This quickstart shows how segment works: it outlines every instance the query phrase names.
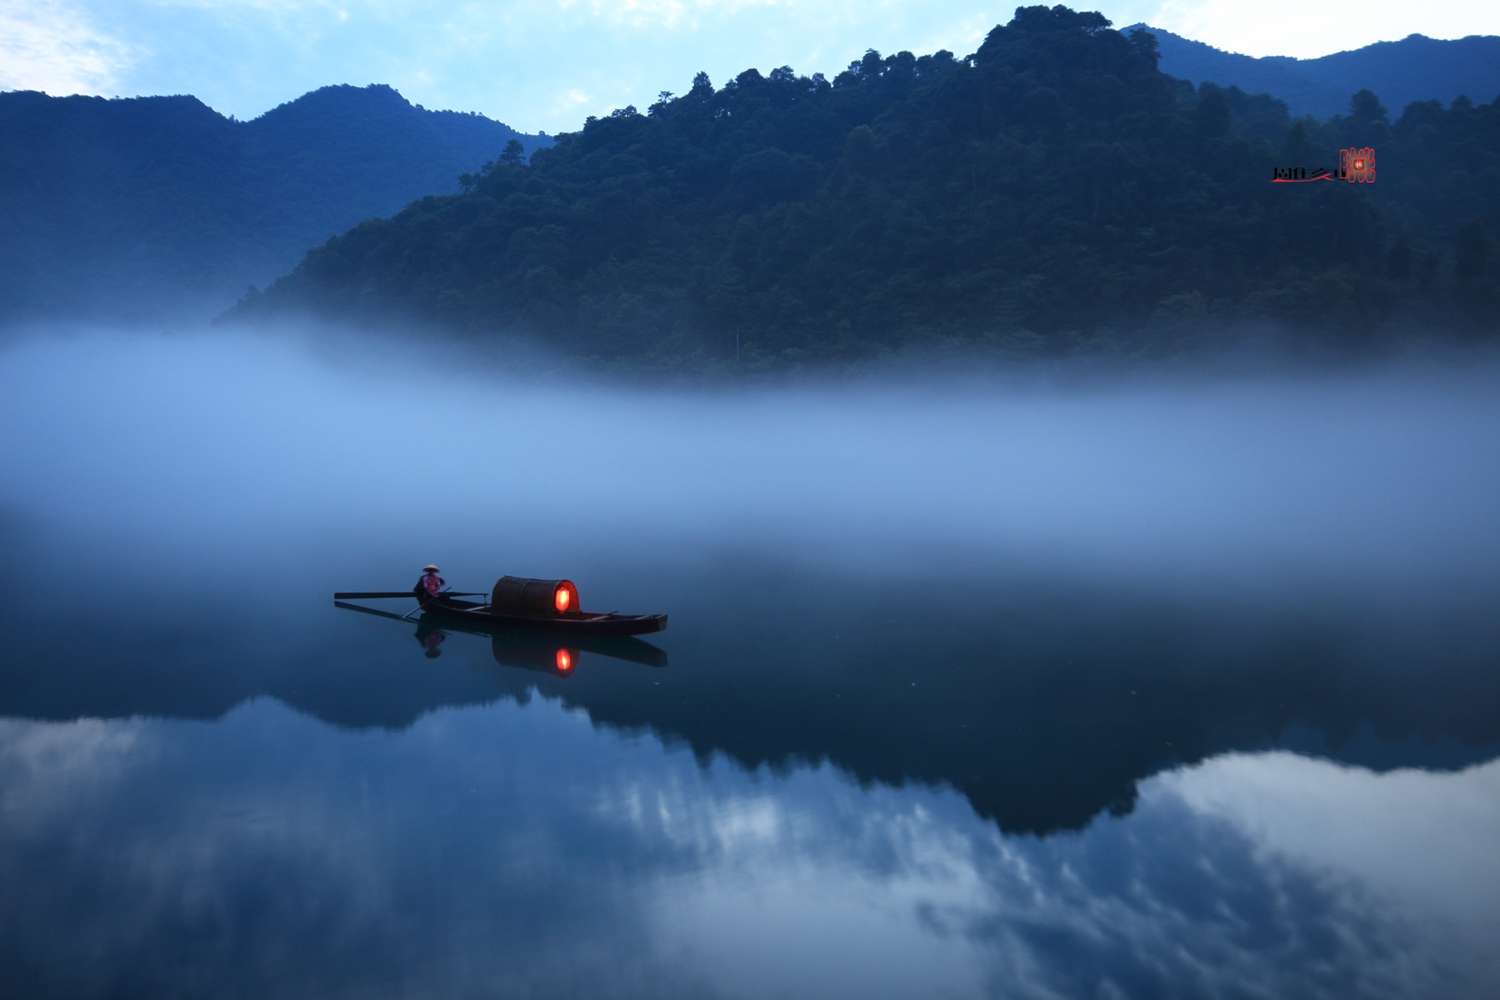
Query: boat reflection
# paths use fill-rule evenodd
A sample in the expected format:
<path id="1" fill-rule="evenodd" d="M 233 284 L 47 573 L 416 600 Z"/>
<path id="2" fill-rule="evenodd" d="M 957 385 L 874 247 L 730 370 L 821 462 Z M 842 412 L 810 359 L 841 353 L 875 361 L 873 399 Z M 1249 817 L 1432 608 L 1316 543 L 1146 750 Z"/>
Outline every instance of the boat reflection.
<path id="1" fill-rule="evenodd" d="M 504 625 L 488 626 L 423 613 L 417 620 L 416 640 L 427 650 L 435 651 L 449 633 L 460 632 L 490 638 L 493 658 L 499 665 L 565 677 L 572 675 L 577 668 L 583 653 L 623 660 L 662 669 L 668 665 L 668 656 L 665 650 L 634 637 L 594 637 L 570 635 L 564 636 Z"/>
<path id="2" fill-rule="evenodd" d="M 583 652 L 664 669 L 668 664 L 667 651 L 634 637 L 597 637 L 570 635 L 565 637 L 506 625 L 487 626 L 479 623 L 424 613 L 414 619 L 417 626 L 414 636 L 428 658 L 438 658 L 450 633 L 458 632 L 490 638 L 493 658 L 502 666 L 540 672 L 559 677 L 570 677 L 577 669 Z M 335 607 L 404 622 L 413 621 L 413 615 L 401 615 L 342 601 L 335 601 Z"/>

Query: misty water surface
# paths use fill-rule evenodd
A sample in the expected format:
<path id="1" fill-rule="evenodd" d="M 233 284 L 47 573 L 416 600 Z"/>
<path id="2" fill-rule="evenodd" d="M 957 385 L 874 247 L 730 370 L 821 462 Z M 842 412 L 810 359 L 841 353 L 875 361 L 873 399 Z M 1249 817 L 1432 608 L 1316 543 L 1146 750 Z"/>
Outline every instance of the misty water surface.
<path id="1" fill-rule="evenodd" d="M 385 342 L 265 334 L 174 337 L 87 331 L 10 340 L 0 351 L 0 540 L 12 568 L 0 585 L 8 647 L 0 668 L 0 956 L 8 995 L 583 996 L 1490 996 L 1499 988 L 1500 862 L 1500 636 L 1497 632 L 1500 372 L 1485 363 L 1416 365 L 1335 375 L 1093 380 L 1060 386 L 954 379 L 688 390 L 507 377 Z M 590 650 L 562 677 L 521 640 L 335 610 L 333 590 L 407 588 L 429 560 L 460 590 L 486 590 L 500 573 L 573 578 L 586 609 L 670 612 L 672 626 L 632 661 Z"/>

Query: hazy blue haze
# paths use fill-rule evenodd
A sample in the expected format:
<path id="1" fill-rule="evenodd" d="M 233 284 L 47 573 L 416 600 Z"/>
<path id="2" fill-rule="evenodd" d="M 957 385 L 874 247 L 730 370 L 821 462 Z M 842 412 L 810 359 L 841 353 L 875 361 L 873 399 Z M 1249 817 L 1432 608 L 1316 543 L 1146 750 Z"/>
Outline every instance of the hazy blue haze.
<path id="1" fill-rule="evenodd" d="M 324 87 L 249 121 L 229 121 L 190 96 L 111 101 L 95 98 L 50 98 L 34 92 L 0 94 L 0 144 L 7 152 L 0 166 L 0 326 L 31 318 L 173 324 L 205 320 L 232 304 L 251 284 L 264 285 L 290 270 L 309 249 L 371 217 L 393 215 L 415 199 L 459 191 L 458 176 L 497 158 L 510 140 L 520 141 L 528 154 L 551 140 L 525 135 L 480 116 L 416 109 L 389 87 Z"/>

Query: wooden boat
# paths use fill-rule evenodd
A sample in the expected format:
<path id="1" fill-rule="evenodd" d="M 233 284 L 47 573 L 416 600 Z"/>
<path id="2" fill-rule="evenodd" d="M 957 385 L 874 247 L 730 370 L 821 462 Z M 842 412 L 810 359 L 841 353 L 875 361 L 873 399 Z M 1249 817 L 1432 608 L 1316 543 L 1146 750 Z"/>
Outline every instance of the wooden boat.
<path id="1" fill-rule="evenodd" d="M 584 636 L 631 636 L 664 630 L 667 626 L 667 615 L 621 615 L 616 612 L 592 613 L 580 611 L 576 586 L 569 580 L 544 580 L 506 576 L 499 579 L 490 595 L 445 592 L 430 596 L 420 585 L 409 592 L 357 592 L 335 593 L 335 600 L 415 597 L 424 613 L 483 626 L 499 625 Z M 465 599 L 471 597 L 489 597 L 485 602 Z"/>

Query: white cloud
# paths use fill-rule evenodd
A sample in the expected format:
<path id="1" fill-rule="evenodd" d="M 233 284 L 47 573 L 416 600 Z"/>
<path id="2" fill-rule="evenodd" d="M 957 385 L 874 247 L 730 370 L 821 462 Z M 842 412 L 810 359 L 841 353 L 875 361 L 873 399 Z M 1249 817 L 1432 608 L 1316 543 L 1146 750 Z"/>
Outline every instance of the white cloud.
<path id="1" fill-rule="evenodd" d="M 1351 6 L 1309 3 L 1305 0 L 1262 0 L 1253 4 L 1237 0 L 1165 0 L 1155 14 L 1144 19 L 1153 25 L 1229 51 L 1256 56 L 1277 55 L 1312 58 L 1420 33 L 1436 38 L 1456 38 L 1474 34 L 1500 34 L 1500 4 L 1492 0 L 1431 0 L 1422 4 L 1380 2 Z"/>
<path id="2" fill-rule="evenodd" d="M 81 12 L 55 0 L 0 0 L 0 89 L 35 89 L 54 94 L 114 94 L 121 74 L 132 65 L 140 53 L 133 46 L 97 30 Z"/>

